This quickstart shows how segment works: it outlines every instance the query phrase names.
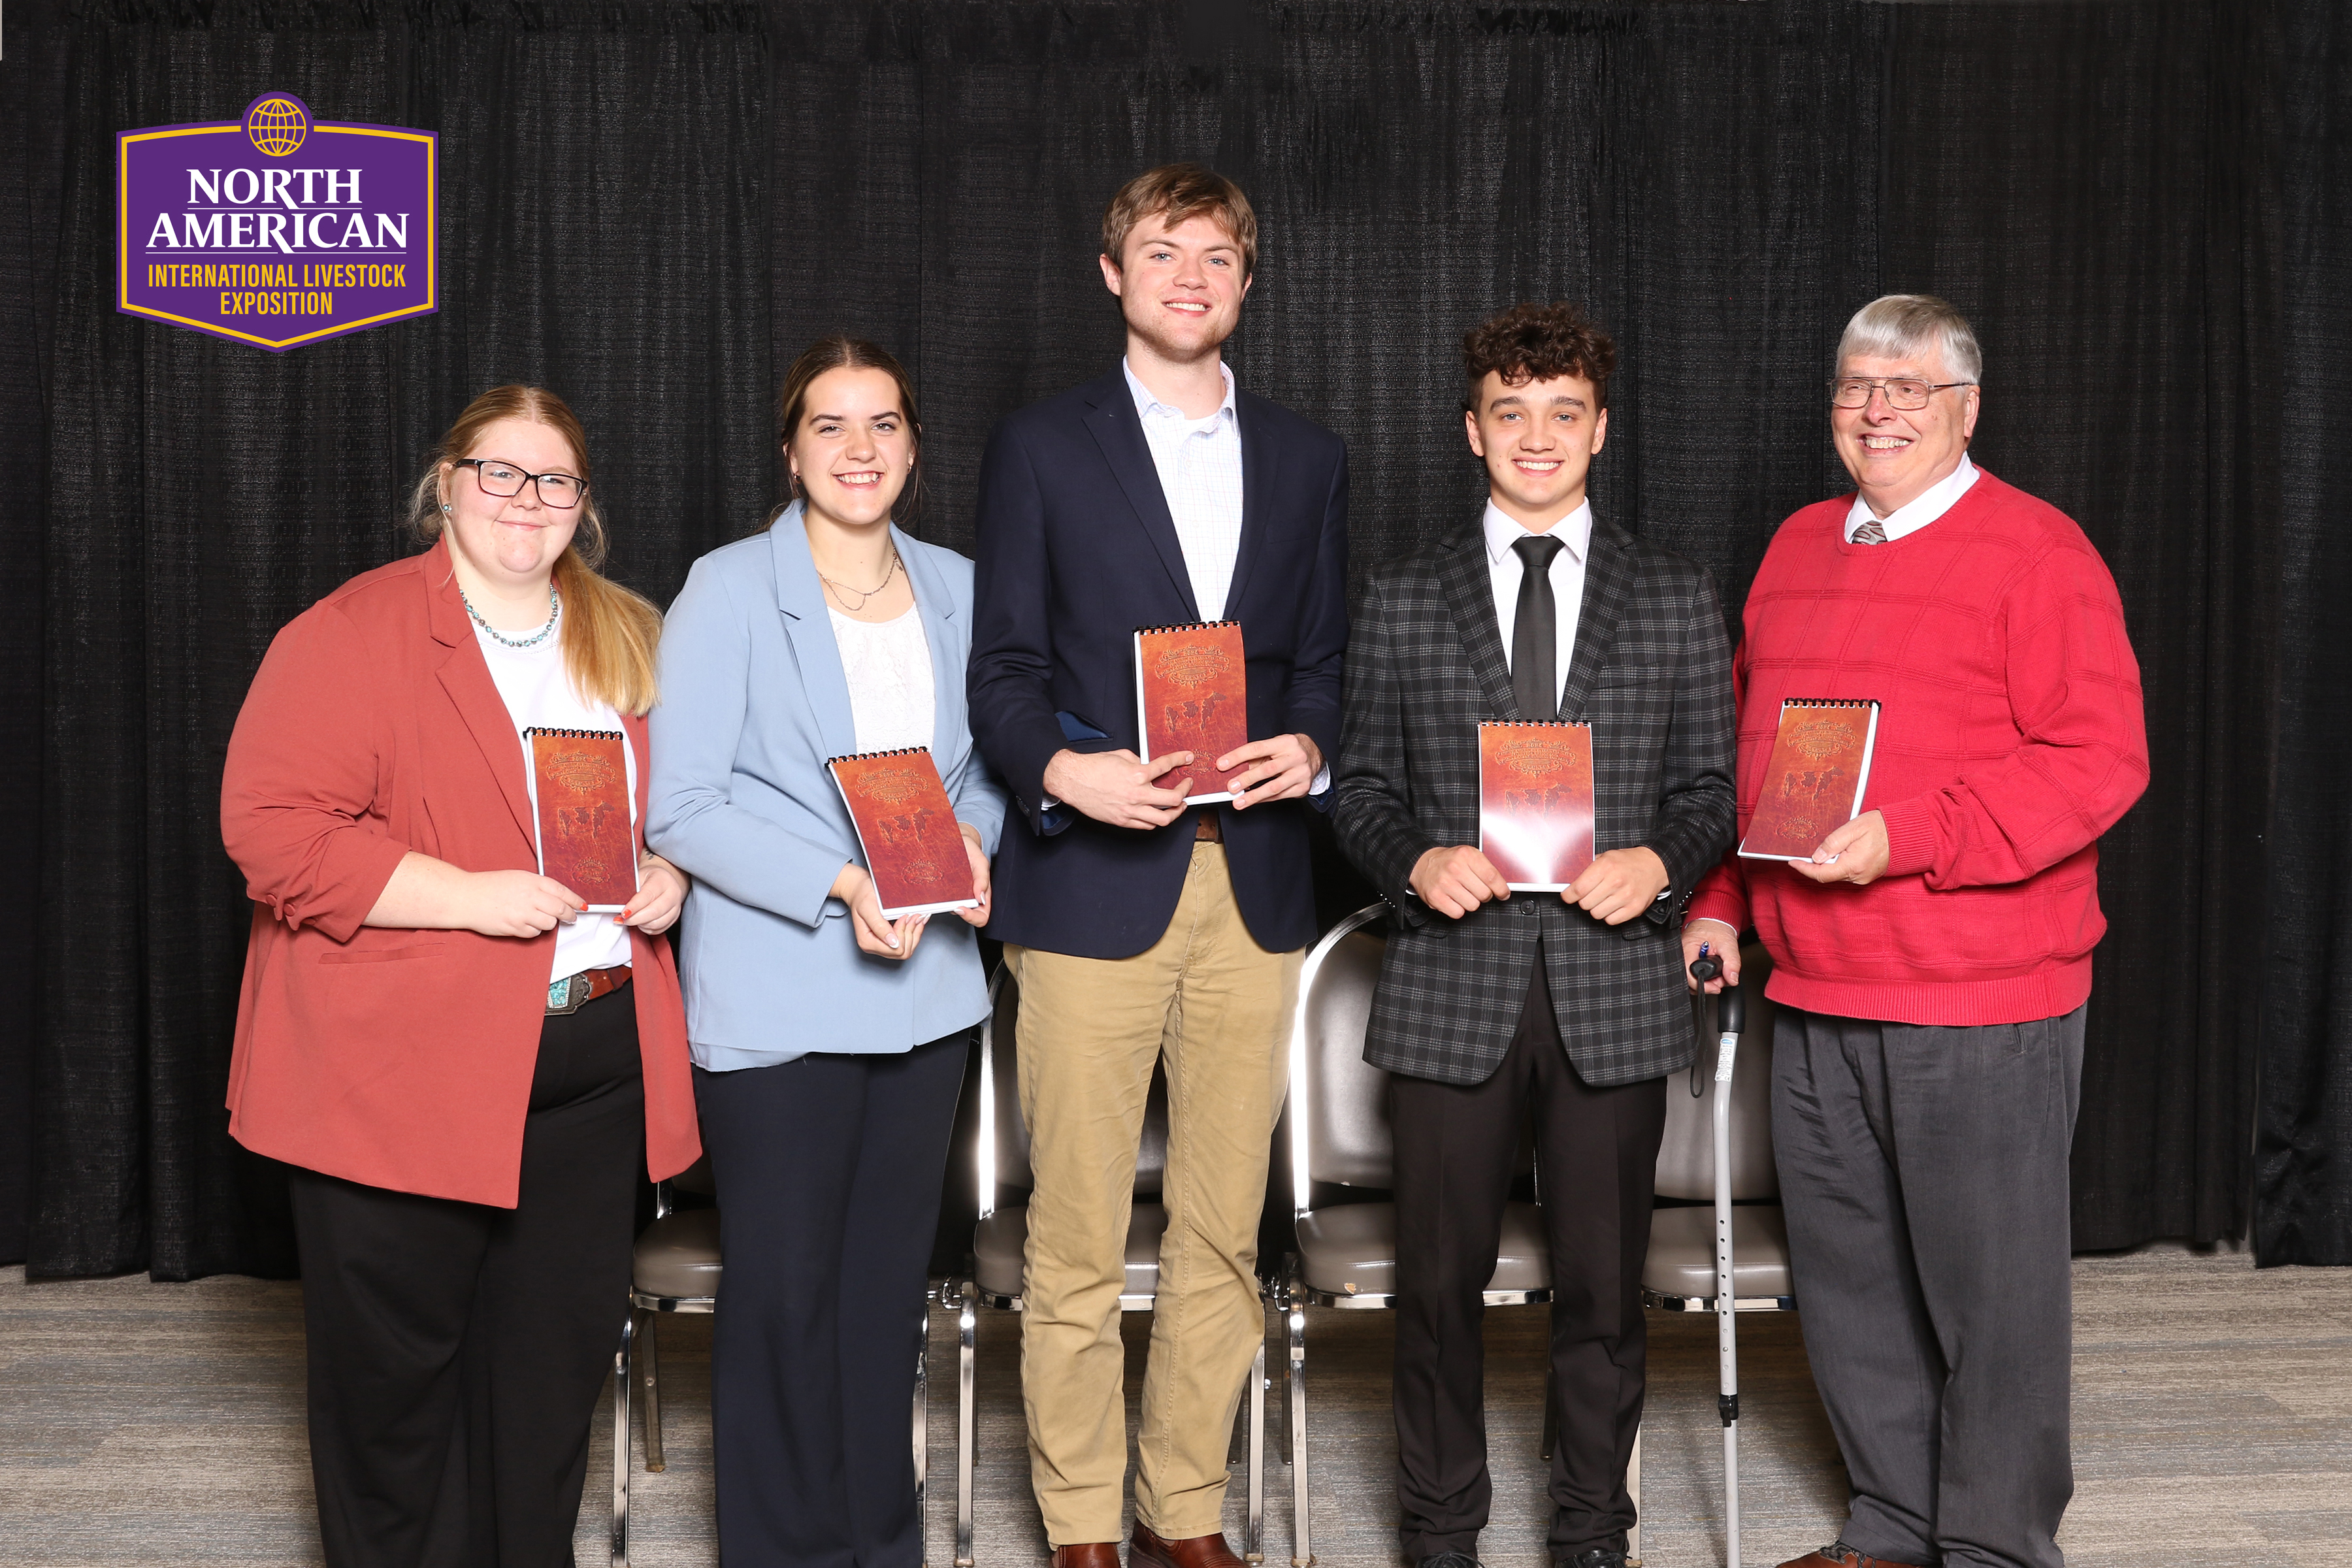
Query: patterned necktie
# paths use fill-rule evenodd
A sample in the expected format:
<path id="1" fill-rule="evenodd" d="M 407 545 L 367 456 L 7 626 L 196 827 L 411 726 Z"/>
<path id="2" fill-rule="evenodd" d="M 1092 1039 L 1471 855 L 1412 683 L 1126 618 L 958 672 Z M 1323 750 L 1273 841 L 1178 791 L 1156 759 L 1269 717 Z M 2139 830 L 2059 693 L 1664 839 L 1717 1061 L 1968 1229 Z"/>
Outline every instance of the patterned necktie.
<path id="1" fill-rule="evenodd" d="M 1855 529 L 1853 541 L 1856 544 L 1876 545 L 1887 542 L 1887 536 L 1881 522 L 1875 519 L 1867 519 Z"/>
<path id="2" fill-rule="evenodd" d="M 1555 719 L 1559 700 L 1556 669 L 1556 601 L 1548 569 L 1563 544 L 1559 539 L 1549 534 L 1522 537 L 1511 546 L 1523 561 L 1523 573 L 1516 605 L 1511 665 L 1514 696 L 1522 721 L 1546 721 Z"/>

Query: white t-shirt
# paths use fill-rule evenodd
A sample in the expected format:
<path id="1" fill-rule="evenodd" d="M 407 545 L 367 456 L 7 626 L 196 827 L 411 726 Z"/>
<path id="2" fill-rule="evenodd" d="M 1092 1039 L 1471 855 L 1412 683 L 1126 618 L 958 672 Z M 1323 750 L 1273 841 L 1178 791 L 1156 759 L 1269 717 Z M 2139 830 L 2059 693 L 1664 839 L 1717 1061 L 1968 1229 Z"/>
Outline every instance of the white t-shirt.
<path id="1" fill-rule="evenodd" d="M 609 704 L 583 700 L 571 683 L 563 663 L 560 628 L 536 646 L 514 649 L 498 641 L 476 625 L 477 640 L 516 731 L 526 771 L 530 765 L 529 743 L 521 732 L 531 728 L 592 729 L 626 732 L 616 712 Z M 587 970 L 631 963 L 630 932 L 613 913 L 583 913 L 572 926 L 558 926 L 550 981 Z M 637 767 L 633 747 L 624 739 L 633 837 L 638 822 L 635 801 Z"/>
<path id="2" fill-rule="evenodd" d="M 936 720 L 934 675 L 927 637 L 919 609 L 913 606 L 887 623 L 859 622 L 827 605 L 850 696 L 858 752 L 868 752 L 931 745 Z"/>

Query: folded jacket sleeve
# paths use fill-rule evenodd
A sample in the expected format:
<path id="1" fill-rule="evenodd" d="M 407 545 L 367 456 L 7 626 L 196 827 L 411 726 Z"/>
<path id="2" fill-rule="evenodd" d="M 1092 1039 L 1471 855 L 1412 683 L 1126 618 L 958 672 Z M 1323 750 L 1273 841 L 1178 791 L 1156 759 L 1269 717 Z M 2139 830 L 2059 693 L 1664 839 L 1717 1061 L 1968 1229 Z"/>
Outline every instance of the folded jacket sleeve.
<path id="1" fill-rule="evenodd" d="M 391 737 L 381 729 L 387 704 L 368 698 L 363 686 L 385 662 L 340 606 L 326 602 L 306 612 L 280 631 L 262 661 L 232 731 L 222 785 L 221 825 L 225 847 L 246 878 L 248 894 L 294 928 L 311 924 L 338 942 L 347 942 L 361 929 L 410 847 L 389 836 L 378 809 L 377 790 Z"/>

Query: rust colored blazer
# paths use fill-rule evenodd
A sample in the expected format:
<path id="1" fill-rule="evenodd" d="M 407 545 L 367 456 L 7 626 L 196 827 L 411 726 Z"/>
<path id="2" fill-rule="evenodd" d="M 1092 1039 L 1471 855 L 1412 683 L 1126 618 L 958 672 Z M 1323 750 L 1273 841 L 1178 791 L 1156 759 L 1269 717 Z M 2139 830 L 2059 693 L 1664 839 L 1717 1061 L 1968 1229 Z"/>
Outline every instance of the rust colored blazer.
<path id="1" fill-rule="evenodd" d="M 367 928 L 362 923 L 409 849 L 472 870 L 538 868 L 523 747 L 478 648 L 454 580 L 446 542 L 425 552 L 355 577 L 279 631 L 256 676 L 229 742 L 221 806 L 224 841 L 256 900 L 227 1093 L 233 1137 L 259 1154 L 373 1186 L 512 1208 L 517 1201 L 521 1142 L 556 939 L 493 938 L 465 931 Z M 681 994 L 670 943 L 633 931 L 633 995 L 643 1056 L 648 1173 L 658 1180 L 687 1168 L 699 1154 Z M 637 758 L 637 819 L 646 817 L 647 730 L 643 718 L 623 718 Z"/>

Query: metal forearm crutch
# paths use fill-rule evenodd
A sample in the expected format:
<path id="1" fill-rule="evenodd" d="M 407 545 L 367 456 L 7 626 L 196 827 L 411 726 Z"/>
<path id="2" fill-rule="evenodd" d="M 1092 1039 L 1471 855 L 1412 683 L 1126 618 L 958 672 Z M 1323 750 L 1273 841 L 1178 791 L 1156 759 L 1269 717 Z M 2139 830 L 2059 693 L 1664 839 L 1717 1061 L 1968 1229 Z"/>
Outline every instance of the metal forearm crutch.
<path id="1" fill-rule="evenodd" d="M 1744 1000 L 1736 985 L 1728 985 L 1717 995 L 1718 1051 L 1712 1119 L 1714 1182 L 1716 1294 L 1719 1373 L 1718 1413 L 1723 1428 L 1727 1529 L 1727 1541 L 1728 1568 L 1738 1568 L 1740 1562 L 1738 1441 L 1738 1403 L 1733 1258 L 1729 1117 L 1735 1059 L 1744 1023 Z M 1703 984 L 1722 975 L 1721 961 L 1704 954 L 1691 964 L 1691 973 Z"/>

